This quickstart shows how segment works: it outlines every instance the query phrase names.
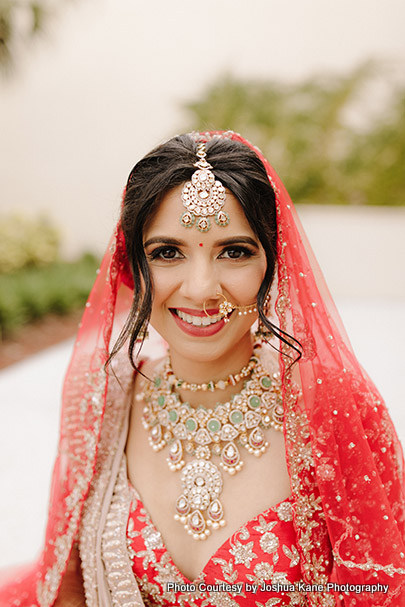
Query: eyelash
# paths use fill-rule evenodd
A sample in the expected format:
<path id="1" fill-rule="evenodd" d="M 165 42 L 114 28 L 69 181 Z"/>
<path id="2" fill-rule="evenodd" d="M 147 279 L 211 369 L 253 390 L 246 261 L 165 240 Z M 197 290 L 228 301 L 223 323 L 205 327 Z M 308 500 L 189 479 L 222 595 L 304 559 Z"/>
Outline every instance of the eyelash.
<path id="1" fill-rule="evenodd" d="M 220 258 L 224 253 L 228 253 L 231 251 L 241 253 L 243 254 L 239 257 L 234 258 L 230 257 L 223 257 L 226 259 L 236 260 L 249 258 L 253 256 L 254 252 L 250 249 L 246 247 L 238 245 L 231 245 L 233 246 L 226 247 L 222 253 L 220 254 Z"/>
<path id="2" fill-rule="evenodd" d="M 251 257 L 255 254 L 252 250 L 246 247 L 238 245 L 232 245 L 227 247 L 220 253 L 219 258 L 233 260 L 246 259 Z M 149 260 L 153 261 L 159 259 L 168 262 L 175 261 L 182 258 L 177 256 L 169 258 L 162 256 L 163 253 L 169 251 L 173 251 L 176 253 L 180 253 L 179 249 L 173 246 L 161 246 L 152 251 L 147 257 Z M 224 253 L 228 253 L 235 252 L 242 253 L 242 255 L 238 257 L 225 257 Z"/>
<path id="3" fill-rule="evenodd" d="M 154 261 L 152 260 L 160 259 L 164 261 L 171 261 L 179 259 L 179 257 L 166 258 L 160 255 L 165 251 L 174 251 L 179 254 L 179 250 L 175 247 L 171 246 L 161 246 L 159 247 L 158 247 L 154 250 L 148 255 L 147 256 L 148 259 Z"/>

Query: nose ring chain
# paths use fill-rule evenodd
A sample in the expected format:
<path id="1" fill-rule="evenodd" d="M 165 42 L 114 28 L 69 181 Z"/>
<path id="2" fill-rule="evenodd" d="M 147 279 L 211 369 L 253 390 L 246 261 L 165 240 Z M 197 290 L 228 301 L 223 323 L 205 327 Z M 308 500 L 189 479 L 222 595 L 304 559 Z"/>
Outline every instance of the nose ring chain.
<path id="1" fill-rule="evenodd" d="M 219 294 L 224 300 L 219 305 L 219 312 L 224 318 L 225 323 L 229 322 L 229 316 L 234 310 L 238 310 L 238 315 L 246 315 L 257 311 L 256 304 L 252 304 L 247 306 L 238 306 L 227 300 L 225 296 L 221 293 L 216 292 L 218 296 Z M 208 317 L 213 317 L 207 312 L 205 302 L 205 300 L 203 304 L 203 309 L 205 313 Z"/>

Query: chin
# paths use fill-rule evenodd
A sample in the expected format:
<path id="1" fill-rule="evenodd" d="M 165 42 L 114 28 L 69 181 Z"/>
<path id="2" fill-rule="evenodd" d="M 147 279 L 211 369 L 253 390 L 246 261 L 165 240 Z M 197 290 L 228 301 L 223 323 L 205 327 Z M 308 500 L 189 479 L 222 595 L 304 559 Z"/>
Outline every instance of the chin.
<path id="1" fill-rule="evenodd" d="M 242 334 L 238 332 L 238 335 L 216 336 L 216 339 L 207 340 L 201 339 L 191 341 L 182 339 L 173 340 L 168 342 L 169 348 L 187 358 L 191 361 L 203 363 L 211 362 L 226 356 L 230 358 L 234 355 L 241 341 L 246 334 L 250 337 L 250 329 Z"/>

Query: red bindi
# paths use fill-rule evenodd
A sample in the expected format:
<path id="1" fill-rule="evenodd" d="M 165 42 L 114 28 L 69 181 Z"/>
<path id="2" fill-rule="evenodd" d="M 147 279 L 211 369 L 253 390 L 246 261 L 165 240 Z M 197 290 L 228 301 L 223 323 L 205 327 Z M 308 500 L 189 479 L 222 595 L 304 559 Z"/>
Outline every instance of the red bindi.
<path id="1" fill-rule="evenodd" d="M 200 242 L 199 245 L 201 247 L 203 247 L 203 243 Z"/>

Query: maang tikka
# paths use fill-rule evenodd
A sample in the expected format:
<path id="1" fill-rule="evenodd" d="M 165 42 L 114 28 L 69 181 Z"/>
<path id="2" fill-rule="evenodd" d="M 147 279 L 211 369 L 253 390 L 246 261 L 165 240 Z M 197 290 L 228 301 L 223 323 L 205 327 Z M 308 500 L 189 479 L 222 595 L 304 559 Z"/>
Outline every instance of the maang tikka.
<path id="1" fill-rule="evenodd" d="M 198 229 L 202 232 L 206 232 L 211 228 L 210 216 L 214 216 L 215 221 L 221 228 L 229 224 L 229 215 L 222 210 L 226 196 L 225 189 L 221 182 L 217 180 L 211 170 L 213 167 L 206 161 L 206 145 L 203 141 L 197 144 L 197 155 L 199 159 L 194 165 L 198 169 L 192 174 L 191 181 L 186 182 L 182 190 L 181 198 L 186 210 L 181 216 L 180 221 L 184 227 L 191 227 L 195 224 Z"/>

